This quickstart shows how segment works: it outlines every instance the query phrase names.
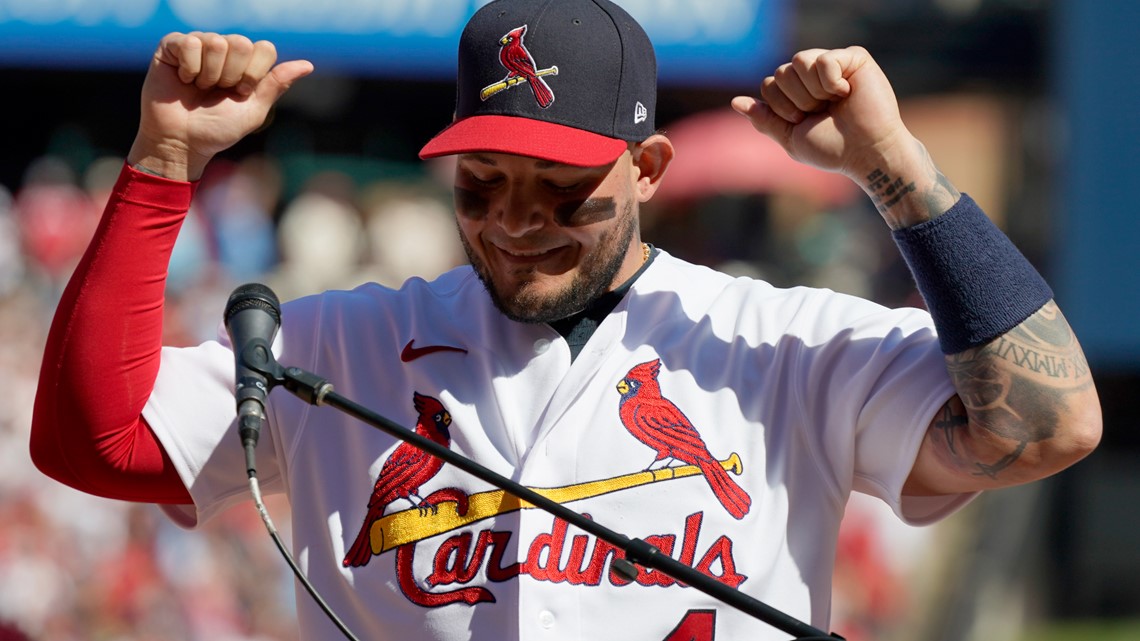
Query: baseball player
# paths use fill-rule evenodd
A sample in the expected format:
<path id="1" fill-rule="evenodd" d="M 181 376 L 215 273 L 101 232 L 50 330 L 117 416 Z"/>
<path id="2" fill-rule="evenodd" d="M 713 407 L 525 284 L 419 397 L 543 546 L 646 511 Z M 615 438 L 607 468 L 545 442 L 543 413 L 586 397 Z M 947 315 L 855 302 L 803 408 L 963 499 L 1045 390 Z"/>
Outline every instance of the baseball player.
<path id="1" fill-rule="evenodd" d="M 811 288 L 784 289 L 687 263 L 641 241 L 637 213 L 666 177 L 675 150 L 655 128 L 656 74 L 652 44 L 631 16 L 607 0 L 496 0 L 475 13 L 460 38 L 456 119 L 423 147 L 423 158 L 456 155 L 455 216 L 470 263 L 429 282 L 413 278 L 397 290 L 369 284 L 286 302 L 277 343 L 278 360 L 327 377 L 341 394 L 628 536 L 643 538 L 676 560 L 823 630 L 828 627 L 833 552 L 845 503 L 852 491 L 878 496 L 909 524 L 929 523 L 955 511 L 978 492 L 1039 479 L 1065 468 L 1092 451 L 1102 429 L 1096 392 L 1080 348 L 1044 281 L 970 198 L 953 187 L 902 123 L 891 87 L 872 57 L 862 48 L 800 51 L 763 81 L 757 97 L 736 97 L 733 107 L 800 161 L 848 175 L 873 199 L 910 266 L 929 310 L 890 309 L 853 297 Z M 144 83 L 139 131 L 94 241 L 62 297 L 45 355 L 30 447 L 38 467 L 59 481 L 101 496 L 159 503 L 179 523 L 190 528 L 248 499 L 245 467 L 234 424 L 234 357 L 225 338 L 184 349 L 161 348 L 164 268 L 207 161 L 261 125 L 276 99 L 313 69 L 307 61 L 277 62 L 273 45 L 234 35 L 175 33 L 161 39 Z M 314 407 L 284 393 L 271 395 L 257 457 L 263 490 L 288 495 L 295 556 L 323 597 L 361 639 L 787 639 L 784 634 L 661 573 L 643 569 L 632 580 L 610 572 L 618 549 L 327 407 Z M 302 639 L 338 637 L 329 620 L 303 592 L 297 600 Z"/>

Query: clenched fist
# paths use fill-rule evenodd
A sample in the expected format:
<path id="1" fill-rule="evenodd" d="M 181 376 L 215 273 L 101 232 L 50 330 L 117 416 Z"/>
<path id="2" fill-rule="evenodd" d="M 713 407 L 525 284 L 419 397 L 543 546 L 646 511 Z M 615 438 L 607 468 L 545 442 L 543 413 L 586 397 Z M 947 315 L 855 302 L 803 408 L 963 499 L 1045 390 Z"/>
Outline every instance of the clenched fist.
<path id="1" fill-rule="evenodd" d="M 313 65 L 304 59 L 277 64 L 277 50 L 270 41 L 253 42 L 246 36 L 193 32 L 188 34 L 172 33 L 163 37 L 153 57 L 142 89 L 140 126 L 127 161 L 143 169 L 172 179 L 193 180 L 200 177 L 205 166 L 215 154 L 232 146 L 263 123 L 272 107 L 296 80 L 312 72 Z"/>

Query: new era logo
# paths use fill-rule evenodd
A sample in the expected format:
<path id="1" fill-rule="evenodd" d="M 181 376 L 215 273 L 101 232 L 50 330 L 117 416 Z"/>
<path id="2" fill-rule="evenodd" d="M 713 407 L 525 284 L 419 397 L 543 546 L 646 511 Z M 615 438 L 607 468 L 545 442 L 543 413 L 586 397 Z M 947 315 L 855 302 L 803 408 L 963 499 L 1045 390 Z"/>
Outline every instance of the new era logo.
<path id="1" fill-rule="evenodd" d="M 638 124 L 647 120 L 648 116 L 647 108 L 639 101 L 635 104 L 634 123 Z"/>

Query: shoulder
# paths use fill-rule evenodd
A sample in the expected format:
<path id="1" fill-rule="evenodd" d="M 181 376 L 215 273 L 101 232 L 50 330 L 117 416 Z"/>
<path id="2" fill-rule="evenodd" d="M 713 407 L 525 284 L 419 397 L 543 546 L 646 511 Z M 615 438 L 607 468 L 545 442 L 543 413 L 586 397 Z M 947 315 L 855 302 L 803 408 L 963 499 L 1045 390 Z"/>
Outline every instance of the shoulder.
<path id="1" fill-rule="evenodd" d="M 449 271 L 430 281 L 417 277 L 410 278 L 398 288 L 387 287 L 373 282 L 362 284 L 352 289 L 338 290 L 329 290 L 288 301 L 283 306 L 284 310 L 302 315 L 309 315 L 319 311 L 341 310 L 364 311 L 370 308 L 378 309 L 419 304 L 429 304 L 446 307 L 465 304 L 468 298 L 481 292 L 481 285 L 477 277 L 469 266 L 464 266 Z"/>
<path id="2" fill-rule="evenodd" d="M 410 278 L 397 289 L 368 282 L 352 289 L 327 291 L 290 300 L 282 304 L 282 326 L 289 334 L 311 340 L 322 335 L 369 335 L 384 328 L 444 326 L 479 313 L 491 304 L 481 283 L 470 267 L 461 267 L 450 271 L 431 281 L 420 278 Z"/>
<path id="3" fill-rule="evenodd" d="M 823 288 L 806 286 L 779 287 L 759 278 L 731 275 L 706 266 L 694 264 L 660 251 L 650 270 L 635 285 L 640 305 L 657 307 L 657 317 L 665 317 L 660 306 L 667 305 L 674 311 L 679 310 L 691 320 L 704 319 L 715 327 L 725 325 L 724 329 L 745 334 L 755 331 L 770 337 L 776 335 L 798 336 L 813 340 L 830 340 L 839 335 L 884 335 L 893 331 L 933 333 L 933 323 L 925 310 L 910 307 L 890 308 L 868 299 Z"/>

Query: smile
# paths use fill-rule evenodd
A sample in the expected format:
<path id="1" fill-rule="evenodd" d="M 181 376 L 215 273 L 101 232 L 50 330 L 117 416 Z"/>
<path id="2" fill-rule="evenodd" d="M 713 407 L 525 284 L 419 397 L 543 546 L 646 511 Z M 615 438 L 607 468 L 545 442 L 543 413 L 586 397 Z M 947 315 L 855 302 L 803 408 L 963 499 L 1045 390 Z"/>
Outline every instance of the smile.
<path id="1" fill-rule="evenodd" d="M 534 264 L 547 260 L 556 256 L 566 248 L 564 247 L 558 247 L 547 249 L 509 249 L 496 245 L 495 248 L 500 255 L 506 262 L 518 264 Z"/>

